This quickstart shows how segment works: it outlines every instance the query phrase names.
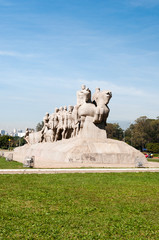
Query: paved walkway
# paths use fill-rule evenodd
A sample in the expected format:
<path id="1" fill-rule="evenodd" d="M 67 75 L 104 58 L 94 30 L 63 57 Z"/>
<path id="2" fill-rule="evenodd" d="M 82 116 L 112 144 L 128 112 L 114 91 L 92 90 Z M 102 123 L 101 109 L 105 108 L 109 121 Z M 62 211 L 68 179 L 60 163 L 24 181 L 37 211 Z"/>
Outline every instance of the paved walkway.
<path id="1" fill-rule="evenodd" d="M 0 169 L 0 174 L 49 174 L 66 173 L 113 173 L 118 172 L 116 173 L 129 172 L 159 172 L 159 168 L 106 168 L 108 169 L 100 168 L 87 168 L 83 169 Z"/>

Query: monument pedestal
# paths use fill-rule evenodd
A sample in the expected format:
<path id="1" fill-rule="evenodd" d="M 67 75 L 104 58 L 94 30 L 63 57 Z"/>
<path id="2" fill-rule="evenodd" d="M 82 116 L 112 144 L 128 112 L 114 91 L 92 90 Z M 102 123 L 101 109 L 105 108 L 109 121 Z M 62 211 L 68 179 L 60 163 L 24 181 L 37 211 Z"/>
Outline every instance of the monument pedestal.
<path id="1" fill-rule="evenodd" d="M 141 152 L 130 146 L 124 142 L 116 140 L 106 138 L 106 132 L 103 128 L 103 126 L 97 127 L 92 121 L 91 117 L 87 117 L 83 128 L 79 136 L 69 139 L 65 139 L 52 143 L 46 142 L 34 144 L 31 145 L 27 144 L 21 147 L 16 148 L 13 153 L 13 159 L 22 163 L 26 157 L 34 157 L 35 161 L 34 163 L 34 167 L 39 168 L 63 168 L 86 167 L 147 167 L 147 161 L 145 157 Z"/>
<path id="2" fill-rule="evenodd" d="M 105 124 L 103 122 L 98 124 L 94 124 L 93 121 L 93 117 L 87 116 L 84 123 L 83 129 L 81 129 L 79 135 L 81 138 L 90 139 L 96 139 L 96 141 L 104 140 L 108 137 L 107 136 L 105 128 Z"/>
<path id="3" fill-rule="evenodd" d="M 70 105 L 67 112 L 67 107 L 56 109 L 54 113 L 50 115 L 47 113 L 44 118 L 44 128 L 39 132 L 31 133 L 29 129 L 27 129 L 25 139 L 29 143 L 21 147 L 16 148 L 13 153 L 13 159 L 22 163 L 27 158 L 34 158 L 34 167 L 39 168 L 63 168 L 86 167 L 147 167 L 147 161 L 144 155 L 134 148 L 124 142 L 110 139 L 107 139 L 105 128 L 105 124 L 110 110 L 107 105 L 112 96 L 111 91 L 101 91 L 98 87 L 91 100 L 91 91 L 83 85 L 81 91 L 78 91 L 77 106 L 71 107 Z M 77 134 L 77 126 L 81 127 L 78 129 L 79 135 L 73 138 L 65 139 L 68 135 L 72 136 Z M 56 142 L 50 142 L 55 139 L 63 139 Z"/>

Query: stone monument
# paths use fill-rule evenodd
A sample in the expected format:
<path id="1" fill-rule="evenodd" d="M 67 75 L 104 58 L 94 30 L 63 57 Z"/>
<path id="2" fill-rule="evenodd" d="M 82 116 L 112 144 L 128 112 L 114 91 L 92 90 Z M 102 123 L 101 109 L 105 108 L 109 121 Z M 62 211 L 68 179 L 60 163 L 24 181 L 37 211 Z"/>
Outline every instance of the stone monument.
<path id="1" fill-rule="evenodd" d="M 112 96 L 111 91 L 101 90 L 97 87 L 91 99 L 91 90 L 84 85 L 82 85 L 81 90 L 77 91 L 77 104 L 74 106 L 67 106 L 56 108 L 52 114 L 46 113 L 43 119 L 44 125 L 41 131 L 37 132 L 30 131 L 27 127 L 25 137 L 27 144 L 21 147 L 16 148 L 13 153 L 13 159 L 22 162 L 25 156 L 34 157 L 34 166 L 37 167 L 51 168 L 56 167 L 114 167 L 122 167 L 126 166 L 135 167 L 141 166 L 145 167 L 147 163 L 145 156 L 137 150 L 130 146 L 124 142 L 110 139 L 107 138 L 106 130 L 105 130 L 107 119 L 110 111 L 108 104 Z"/>

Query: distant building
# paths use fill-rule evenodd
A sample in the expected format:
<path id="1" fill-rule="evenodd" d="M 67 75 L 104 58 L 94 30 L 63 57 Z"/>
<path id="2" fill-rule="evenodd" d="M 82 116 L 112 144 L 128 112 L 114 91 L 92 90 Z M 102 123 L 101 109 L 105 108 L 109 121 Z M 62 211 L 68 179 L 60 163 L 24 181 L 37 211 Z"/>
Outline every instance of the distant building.
<path id="1" fill-rule="evenodd" d="M 18 137 L 24 137 L 25 135 L 25 133 L 23 132 L 18 132 Z"/>
<path id="2" fill-rule="evenodd" d="M 5 135 L 5 130 L 0 130 L 0 132 L 1 136 Z"/>
<path id="3" fill-rule="evenodd" d="M 13 136 L 18 136 L 18 134 L 17 129 L 14 128 L 13 132 Z"/>
<path id="4" fill-rule="evenodd" d="M 24 131 L 19 129 L 17 132 L 17 136 L 20 137 L 24 137 L 25 136 L 25 132 L 22 132 Z"/>
<path id="5" fill-rule="evenodd" d="M 24 131 L 19 129 L 17 131 L 18 133 L 22 133 Z"/>
<path id="6" fill-rule="evenodd" d="M 18 130 L 14 128 L 13 131 L 9 132 L 9 133 L 4 130 L 0 130 L 0 134 L 1 136 L 6 135 L 8 135 L 14 137 L 16 136 L 21 137 L 25 136 L 25 132 L 22 131 L 24 130 L 18 129 Z"/>

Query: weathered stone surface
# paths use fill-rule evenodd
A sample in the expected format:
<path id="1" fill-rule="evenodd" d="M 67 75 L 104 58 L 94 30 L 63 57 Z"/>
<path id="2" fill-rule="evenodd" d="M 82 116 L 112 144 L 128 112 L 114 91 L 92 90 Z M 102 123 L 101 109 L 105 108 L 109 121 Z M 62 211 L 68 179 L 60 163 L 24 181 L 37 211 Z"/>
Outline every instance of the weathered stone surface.
<path id="1" fill-rule="evenodd" d="M 108 137 L 107 136 L 105 128 L 105 124 L 104 122 L 98 123 L 100 124 L 93 123 L 93 117 L 87 116 L 85 119 L 84 125 L 79 134 L 80 137 L 90 139 L 96 139 L 96 141 L 98 141 L 102 139 L 103 140 L 104 140 Z"/>
<path id="2" fill-rule="evenodd" d="M 91 99 L 91 91 L 84 85 L 82 85 L 82 89 L 77 92 L 77 105 L 73 106 L 65 107 L 56 108 L 54 113 L 51 114 L 47 113 L 44 118 L 44 128 L 39 132 L 33 132 L 27 129 L 25 137 L 28 143 L 21 147 L 15 148 L 13 155 L 13 159 L 17 161 L 23 162 L 26 156 L 34 158 L 34 167 L 38 168 L 85 167 L 137 167 L 147 167 L 147 161 L 144 155 L 140 152 L 124 142 L 110 139 L 107 139 L 106 131 L 105 128 L 107 119 L 110 111 L 107 105 L 112 96 L 111 91 L 101 91 L 97 88 Z"/>
<path id="3" fill-rule="evenodd" d="M 48 112 L 43 118 L 44 126 L 41 131 L 35 132 L 31 129 L 27 128 L 26 131 L 25 138 L 28 144 L 33 144 L 43 142 L 52 142 L 71 138 L 81 134 L 83 128 L 86 120 L 87 119 L 92 126 L 93 122 L 97 128 L 103 129 L 103 132 L 105 131 L 106 122 L 110 111 L 107 105 L 113 94 L 109 91 L 101 91 L 97 88 L 91 100 L 91 93 L 90 89 L 83 85 L 80 91 L 77 91 L 77 104 L 74 106 L 68 106 L 68 111 L 66 106 L 54 109 L 56 111 L 50 115 Z M 92 137 L 91 133 L 90 128 L 87 123 L 87 127 L 89 132 L 88 134 L 85 130 L 85 135 L 90 138 Z M 102 134 L 106 137 L 106 133 Z M 89 121 L 88 119 L 89 116 Z"/>
<path id="4" fill-rule="evenodd" d="M 34 167 L 34 157 L 30 157 L 26 156 L 24 160 L 23 165 L 25 167 L 30 167 L 30 168 Z"/>
<path id="5" fill-rule="evenodd" d="M 144 155 L 139 151 L 130 146 L 124 142 L 110 139 L 101 140 L 89 139 L 78 137 L 73 138 L 75 139 L 68 139 L 51 143 L 40 143 L 32 145 L 26 145 L 19 147 L 14 150 L 14 160 L 18 161 L 23 162 L 25 156 L 34 156 L 35 158 L 34 167 L 40 168 L 73 167 L 114 167 L 119 166 L 124 167 L 136 167 L 138 162 L 142 163 L 143 168 L 147 166 L 147 161 Z"/>
<path id="6" fill-rule="evenodd" d="M 9 153 L 6 158 L 6 161 L 12 161 L 13 159 L 13 153 Z"/>
<path id="7" fill-rule="evenodd" d="M 68 139 L 64 139 L 60 141 L 53 142 L 45 142 L 19 147 L 14 150 L 14 160 L 23 162 L 25 156 L 34 156 L 34 167 L 41 168 L 69 167 L 110 167 L 115 166 L 128 167 L 126 166 L 135 167 L 147 167 L 147 161 L 145 157 L 141 152 L 130 146 L 124 142 L 110 139 L 106 138 L 106 131 L 104 130 L 102 125 L 97 127 L 92 121 L 93 117 L 86 117 L 85 123 L 79 135 L 73 138 Z"/>

